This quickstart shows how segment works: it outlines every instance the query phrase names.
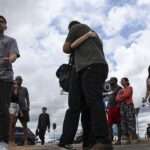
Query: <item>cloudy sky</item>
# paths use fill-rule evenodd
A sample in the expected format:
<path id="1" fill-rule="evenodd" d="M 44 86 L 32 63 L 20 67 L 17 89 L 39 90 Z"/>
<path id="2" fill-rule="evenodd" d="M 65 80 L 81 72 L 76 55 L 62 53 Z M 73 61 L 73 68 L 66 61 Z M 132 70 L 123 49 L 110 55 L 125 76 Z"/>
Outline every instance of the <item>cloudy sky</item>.
<path id="1" fill-rule="evenodd" d="M 72 20 L 78 20 L 91 26 L 99 35 L 102 39 L 104 44 L 104 49 L 110 69 L 109 77 L 112 76 L 117 76 L 119 79 L 124 76 L 129 77 L 131 84 L 134 88 L 134 101 L 136 106 L 141 105 L 141 99 L 145 93 L 145 81 L 147 74 L 147 68 L 149 64 L 150 54 L 149 52 L 150 46 L 149 38 L 150 40 L 150 0 L 144 0 L 87 0 L 30 0 L 0 0 L 0 14 L 5 16 L 8 21 L 8 27 L 7 34 L 17 39 L 18 45 L 20 50 L 21 56 L 14 65 L 15 75 L 22 75 L 24 79 L 24 84 L 29 90 L 31 102 L 31 121 L 29 124 L 30 128 L 35 129 L 36 127 L 36 122 L 42 106 L 47 106 L 51 117 L 51 121 L 58 124 L 57 132 L 60 132 L 62 128 L 62 123 L 65 111 L 67 107 L 67 96 L 60 94 L 61 89 L 60 89 L 55 73 L 56 69 L 63 63 L 67 62 L 68 56 L 62 52 L 62 46 L 68 32 L 67 29 L 68 23 Z"/>

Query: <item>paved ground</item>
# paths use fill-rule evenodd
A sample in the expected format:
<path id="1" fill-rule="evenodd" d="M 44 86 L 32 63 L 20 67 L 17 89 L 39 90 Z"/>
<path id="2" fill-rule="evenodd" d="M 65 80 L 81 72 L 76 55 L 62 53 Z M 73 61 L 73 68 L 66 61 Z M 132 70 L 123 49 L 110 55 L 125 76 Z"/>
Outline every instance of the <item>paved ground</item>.
<path id="1" fill-rule="evenodd" d="M 133 145 L 118 146 L 116 146 L 115 145 L 114 150 L 150 150 L 150 144 L 135 144 Z M 59 150 L 59 148 L 55 145 L 49 145 L 45 146 L 33 146 L 19 147 L 12 148 L 9 150 Z M 76 149 L 79 150 L 81 150 L 81 146 L 80 145 L 76 145 Z"/>

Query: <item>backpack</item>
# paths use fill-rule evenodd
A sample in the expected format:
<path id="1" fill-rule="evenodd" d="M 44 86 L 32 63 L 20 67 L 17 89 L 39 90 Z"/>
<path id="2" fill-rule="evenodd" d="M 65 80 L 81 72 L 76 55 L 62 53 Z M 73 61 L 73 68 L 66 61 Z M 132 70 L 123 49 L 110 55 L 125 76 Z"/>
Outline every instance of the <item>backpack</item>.
<path id="1" fill-rule="evenodd" d="M 62 89 L 66 92 L 69 92 L 69 86 L 71 73 L 73 65 L 73 55 L 71 54 L 69 59 L 69 63 L 67 64 L 62 64 L 56 71 L 56 75 L 59 80 L 59 84 Z"/>

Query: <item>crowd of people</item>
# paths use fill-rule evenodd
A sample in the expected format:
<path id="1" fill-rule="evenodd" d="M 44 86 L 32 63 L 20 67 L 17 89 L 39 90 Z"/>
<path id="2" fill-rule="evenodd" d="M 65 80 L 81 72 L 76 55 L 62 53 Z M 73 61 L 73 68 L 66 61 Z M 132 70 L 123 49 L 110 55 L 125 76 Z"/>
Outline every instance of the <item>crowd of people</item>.
<path id="1" fill-rule="evenodd" d="M 72 59 L 69 82 L 68 97 L 68 101 L 69 107 L 66 112 L 63 124 L 63 129 L 58 146 L 64 149 L 73 149 L 72 144 L 78 128 L 79 120 L 81 114 L 81 122 L 83 130 L 83 139 L 82 150 L 112 150 L 113 131 L 112 128 L 113 124 L 117 124 L 118 130 L 118 139 L 117 144 L 124 144 L 131 143 L 137 139 L 136 130 L 136 126 L 135 111 L 133 101 L 133 89 L 127 77 L 123 77 L 121 80 L 121 86 L 118 85 L 118 80 L 116 77 L 112 77 L 109 81 L 111 92 L 109 95 L 109 99 L 106 107 L 104 100 L 104 85 L 109 72 L 109 68 L 104 54 L 102 41 L 96 32 L 91 29 L 88 25 L 80 23 L 79 21 L 71 21 L 68 26 L 69 32 L 63 46 L 63 52 L 71 55 Z M 17 44 L 15 39 L 5 35 L 4 33 L 7 28 L 7 21 L 4 16 L 0 16 L 0 145 L 3 150 L 7 150 L 8 142 L 15 144 L 15 128 L 17 120 L 21 121 L 24 131 L 24 143 L 27 144 L 27 124 L 29 120 L 30 103 L 28 89 L 22 86 L 23 78 L 19 75 L 14 80 L 12 65 L 20 56 Z M 36 133 L 40 137 L 42 146 L 45 142 L 45 134 L 46 130 L 50 131 L 50 123 L 49 114 L 46 112 L 47 108 L 43 106 L 42 113 L 39 117 Z M 150 74 L 147 80 L 147 91 L 145 99 L 149 99 L 150 91 Z M 150 66 L 149 68 L 149 75 L 150 73 Z"/>

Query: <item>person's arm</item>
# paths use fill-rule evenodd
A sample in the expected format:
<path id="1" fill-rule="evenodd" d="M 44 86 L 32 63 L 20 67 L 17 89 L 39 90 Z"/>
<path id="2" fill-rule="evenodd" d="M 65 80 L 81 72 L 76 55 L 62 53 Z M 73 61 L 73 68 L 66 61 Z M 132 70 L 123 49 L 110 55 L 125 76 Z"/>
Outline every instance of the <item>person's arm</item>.
<path id="1" fill-rule="evenodd" d="M 63 46 L 63 52 L 67 54 L 71 54 L 72 52 L 71 47 L 71 43 L 66 41 Z"/>
<path id="2" fill-rule="evenodd" d="M 77 34 L 80 30 L 80 27 L 78 26 L 73 26 L 69 31 L 69 32 L 66 39 L 64 44 L 63 47 L 63 52 L 69 54 L 73 53 L 72 52 L 71 45 L 72 42 L 76 40 Z"/>
<path id="3" fill-rule="evenodd" d="M 40 128 L 40 116 L 42 115 L 39 115 L 38 119 L 37 130 Z"/>
<path id="4" fill-rule="evenodd" d="M 150 93 L 150 81 L 149 77 L 146 81 L 146 92 L 144 100 L 145 98 L 145 102 L 148 97 Z"/>
<path id="5" fill-rule="evenodd" d="M 28 109 L 30 109 L 30 105 L 29 94 L 27 88 L 26 89 L 26 97 Z"/>
<path id="6" fill-rule="evenodd" d="M 94 32 L 90 31 L 86 33 L 82 36 L 77 39 L 71 44 L 71 48 L 73 49 L 78 47 L 84 42 L 88 39 L 94 37 L 96 37 L 98 35 Z"/>
<path id="7" fill-rule="evenodd" d="M 117 94 L 115 99 L 116 99 L 117 102 L 121 102 L 122 101 L 122 97 L 121 97 L 123 93 L 123 91 L 124 90 L 120 89 Z"/>
<path id="8" fill-rule="evenodd" d="M 50 119 L 49 115 L 46 116 L 48 117 L 47 120 L 48 132 L 50 132 Z"/>
<path id="9" fill-rule="evenodd" d="M 15 39 L 11 39 L 8 45 L 8 50 L 9 52 L 7 57 L 4 57 L 4 61 L 7 62 L 11 63 L 15 62 L 18 57 L 20 57 L 19 51 L 18 48 L 17 43 Z"/>
<path id="10" fill-rule="evenodd" d="M 127 87 L 123 92 L 119 94 L 118 99 L 119 100 L 124 100 L 130 97 L 131 97 L 133 92 L 132 87 Z"/>

